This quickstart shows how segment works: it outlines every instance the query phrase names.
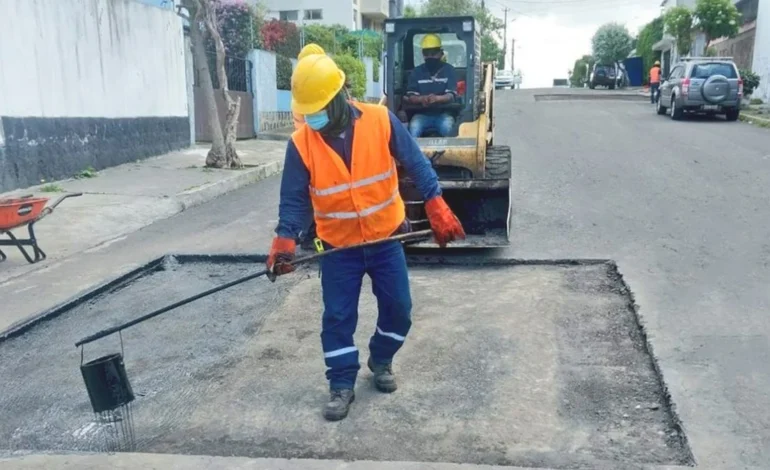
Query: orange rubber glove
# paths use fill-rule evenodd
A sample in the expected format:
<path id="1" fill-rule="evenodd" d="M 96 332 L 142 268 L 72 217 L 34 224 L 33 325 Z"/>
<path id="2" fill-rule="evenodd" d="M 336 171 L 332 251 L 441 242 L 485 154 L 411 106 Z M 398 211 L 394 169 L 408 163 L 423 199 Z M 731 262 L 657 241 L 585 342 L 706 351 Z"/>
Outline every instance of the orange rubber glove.
<path id="1" fill-rule="evenodd" d="M 294 271 L 295 267 L 291 264 L 295 256 L 296 244 L 295 240 L 281 237 L 274 237 L 272 244 L 266 263 L 267 269 L 272 272 L 272 276 L 268 276 L 271 280 L 275 280 L 275 276 L 287 274 Z"/>
<path id="2" fill-rule="evenodd" d="M 449 243 L 456 240 L 464 240 L 466 235 L 460 221 L 448 206 L 442 196 L 438 196 L 426 202 L 425 207 L 427 215 L 437 243 L 443 248 Z"/>

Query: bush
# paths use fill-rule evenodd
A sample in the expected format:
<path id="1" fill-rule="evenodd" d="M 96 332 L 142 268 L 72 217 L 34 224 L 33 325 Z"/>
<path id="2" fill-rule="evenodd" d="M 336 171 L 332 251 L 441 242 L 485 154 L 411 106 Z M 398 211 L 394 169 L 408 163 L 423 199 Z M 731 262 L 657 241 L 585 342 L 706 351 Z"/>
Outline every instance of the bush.
<path id="1" fill-rule="evenodd" d="M 750 104 L 753 105 L 759 105 L 763 104 L 763 100 L 759 98 L 754 98 L 750 100 Z"/>
<path id="2" fill-rule="evenodd" d="M 291 59 L 282 55 L 276 55 L 276 74 L 277 88 L 280 90 L 291 90 L 291 78 L 293 70 Z"/>
<path id="3" fill-rule="evenodd" d="M 346 73 L 347 81 L 350 85 L 350 92 L 353 97 L 357 99 L 363 99 L 366 89 L 366 76 L 364 64 L 353 56 L 349 54 L 343 54 L 339 55 L 335 55 L 333 58 L 336 64 Z"/>
<path id="4" fill-rule="evenodd" d="M 263 25 L 261 32 L 262 44 L 265 50 L 272 51 L 279 55 L 290 57 L 295 57 L 299 54 L 300 48 L 300 36 L 299 31 L 295 24 L 287 21 L 273 20 Z"/>
<path id="5" fill-rule="evenodd" d="M 314 43 L 319 45 L 327 52 L 333 52 L 335 45 L 335 34 L 333 29 L 327 26 L 316 24 L 306 25 L 303 29 L 304 35 L 304 44 Z"/>
<path id="6" fill-rule="evenodd" d="M 760 77 L 758 75 L 747 69 L 740 69 L 740 75 L 743 80 L 744 88 L 744 96 L 750 96 L 753 92 L 759 85 L 760 81 Z"/>
<path id="7" fill-rule="evenodd" d="M 216 4 L 216 9 L 218 28 L 224 44 L 227 56 L 241 57 L 245 57 L 256 45 L 258 37 L 252 30 L 252 25 L 255 21 L 255 14 L 253 9 L 245 2 L 238 2 L 224 3 L 220 2 Z M 213 43 L 211 47 L 213 50 Z"/>
<path id="8" fill-rule="evenodd" d="M 381 64 L 379 59 L 375 58 L 373 61 L 373 80 L 376 84 L 380 81 L 380 68 Z"/>

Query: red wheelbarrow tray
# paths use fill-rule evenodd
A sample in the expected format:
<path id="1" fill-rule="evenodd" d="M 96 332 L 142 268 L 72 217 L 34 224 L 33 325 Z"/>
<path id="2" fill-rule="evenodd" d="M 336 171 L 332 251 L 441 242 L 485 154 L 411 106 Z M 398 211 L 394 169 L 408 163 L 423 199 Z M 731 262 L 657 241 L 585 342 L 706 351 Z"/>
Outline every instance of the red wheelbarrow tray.
<path id="1" fill-rule="evenodd" d="M 49 199 L 44 197 L 29 197 L 23 198 L 4 199 L 0 200 L 0 231 L 7 231 L 24 225 L 37 218 L 41 213 L 45 207 Z"/>
<path id="2" fill-rule="evenodd" d="M 33 263 L 46 259 L 46 254 L 39 246 L 34 231 L 34 224 L 52 212 L 61 202 L 70 197 L 82 196 L 82 193 L 70 193 L 62 196 L 52 204 L 47 205 L 49 198 L 43 197 L 24 196 L 19 198 L 0 199 L 0 235 L 7 235 L 10 240 L 0 240 L 0 246 L 16 246 L 29 263 Z M 27 225 L 30 238 L 24 239 L 19 239 L 10 230 Z M 4 252 L 0 249 L 0 261 L 5 261 L 7 257 Z M 24 246 L 31 247 L 34 257 L 25 250 Z"/>

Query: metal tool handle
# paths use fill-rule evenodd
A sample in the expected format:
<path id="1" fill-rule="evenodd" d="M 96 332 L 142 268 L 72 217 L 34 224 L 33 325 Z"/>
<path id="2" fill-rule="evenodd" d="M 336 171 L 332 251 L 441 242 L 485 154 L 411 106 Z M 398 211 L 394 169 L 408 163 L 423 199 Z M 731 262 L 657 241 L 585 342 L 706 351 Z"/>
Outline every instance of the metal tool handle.
<path id="1" fill-rule="evenodd" d="M 271 271 L 266 269 L 205 291 L 154 311 L 123 324 L 108 328 L 86 337 L 76 342 L 74 346 L 79 347 L 118 332 L 142 322 L 202 298 L 259 277 L 268 275 Z M 325 251 L 294 260 L 291 264 L 295 266 L 307 263 L 332 253 L 372 246 L 394 241 L 404 242 L 425 239 L 431 237 L 433 232 L 429 230 L 424 230 L 398 235 L 383 239 L 366 242 L 359 244 Z"/>

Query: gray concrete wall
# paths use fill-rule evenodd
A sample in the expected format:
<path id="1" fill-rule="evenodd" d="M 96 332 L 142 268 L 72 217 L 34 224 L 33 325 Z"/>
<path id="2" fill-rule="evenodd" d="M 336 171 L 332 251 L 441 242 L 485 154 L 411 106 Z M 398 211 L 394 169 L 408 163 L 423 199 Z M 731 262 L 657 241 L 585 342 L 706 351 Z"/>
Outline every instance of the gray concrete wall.
<path id="1" fill-rule="evenodd" d="M 185 36 L 184 41 L 185 72 L 186 82 L 187 101 L 190 135 L 190 145 L 194 145 L 196 140 L 195 131 L 195 111 L 194 88 L 194 62 L 192 52 L 192 44 L 189 36 Z"/>
<path id="2" fill-rule="evenodd" d="M 752 64 L 753 71 L 760 76 L 760 84 L 758 89 L 754 92 L 753 96 L 762 99 L 766 102 L 770 102 L 770 0 L 763 0 L 759 2 L 757 19 L 756 34 L 753 59 Z"/>

